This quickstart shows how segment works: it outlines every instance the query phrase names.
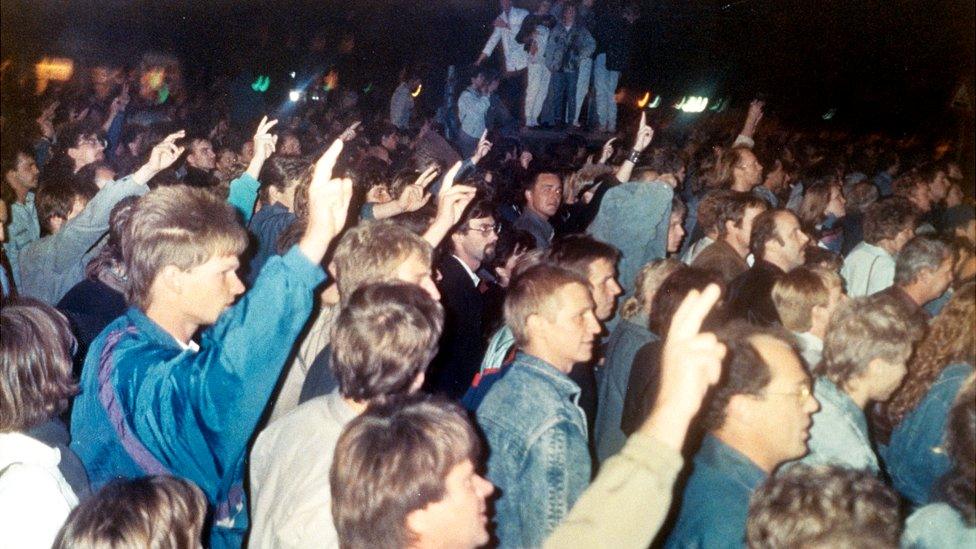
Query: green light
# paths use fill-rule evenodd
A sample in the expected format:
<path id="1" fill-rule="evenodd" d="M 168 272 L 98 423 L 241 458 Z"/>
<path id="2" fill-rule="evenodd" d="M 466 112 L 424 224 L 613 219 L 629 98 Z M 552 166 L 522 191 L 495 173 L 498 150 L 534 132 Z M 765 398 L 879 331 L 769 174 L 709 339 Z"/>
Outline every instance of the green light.
<path id="1" fill-rule="evenodd" d="M 270 77 L 265 75 L 259 75 L 251 85 L 252 91 L 263 93 L 267 91 L 270 83 Z"/>

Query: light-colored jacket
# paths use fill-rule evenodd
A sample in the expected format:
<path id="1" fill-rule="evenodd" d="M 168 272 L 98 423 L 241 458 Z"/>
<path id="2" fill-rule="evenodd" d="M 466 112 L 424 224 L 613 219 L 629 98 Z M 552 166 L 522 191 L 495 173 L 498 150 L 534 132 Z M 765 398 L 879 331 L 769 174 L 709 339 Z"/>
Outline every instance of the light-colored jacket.
<path id="1" fill-rule="evenodd" d="M 506 71 L 516 71 L 526 68 L 528 61 L 527 53 L 522 44 L 518 43 L 515 39 L 521 27 L 522 23 L 529 14 L 528 10 L 512 7 L 508 14 L 502 12 L 498 17 L 508 23 L 509 28 L 493 27 L 493 31 L 481 53 L 489 57 L 500 42 L 504 53 Z"/>
<path id="2" fill-rule="evenodd" d="M 78 503 L 76 496 L 58 468 L 61 458 L 60 452 L 24 434 L 13 432 L 0 434 L 0 547 L 23 548 L 50 548 L 58 532 L 70 512 Z"/>
<path id="3" fill-rule="evenodd" d="M 339 547 L 338 540 L 331 513 L 331 495 L 329 477 L 336 444 L 343 429 L 357 415 L 336 392 L 310 400 L 271 424 L 258 436 L 250 455 L 251 505 L 253 524 L 249 539 L 249 546 L 255 548 L 268 548 Z"/>
<path id="4" fill-rule="evenodd" d="M 846 256 L 840 273 L 846 284 L 847 293 L 851 298 L 872 295 L 893 285 L 895 269 L 895 258 L 884 249 L 866 242 L 861 242 Z"/>

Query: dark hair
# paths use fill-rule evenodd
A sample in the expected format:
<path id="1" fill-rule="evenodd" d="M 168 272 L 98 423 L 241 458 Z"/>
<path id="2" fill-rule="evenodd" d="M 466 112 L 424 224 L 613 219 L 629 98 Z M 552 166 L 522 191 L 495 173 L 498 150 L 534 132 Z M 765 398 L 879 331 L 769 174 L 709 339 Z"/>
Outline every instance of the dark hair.
<path id="1" fill-rule="evenodd" d="M 15 170 L 17 165 L 18 156 L 23 155 L 24 157 L 34 160 L 34 153 L 28 141 L 22 140 L 15 140 L 11 138 L 5 138 L 4 142 L 0 148 L 0 172 L 4 177 L 8 171 Z M 10 140 L 9 144 L 5 141 Z"/>
<path id="2" fill-rule="evenodd" d="M 750 193 L 745 193 L 730 191 L 726 199 L 720 199 L 717 205 L 718 206 L 715 224 L 718 230 L 720 236 L 724 237 L 727 233 L 726 222 L 732 222 L 734 226 L 741 226 L 747 209 L 751 208 L 766 211 L 768 207 L 765 201 L 759 197 Z"/>
<path id="3" fill-rule="evenodd" d="M 805 261 L 804 266 L 809 268 L 820 267 L 838 273 L 843 264 L 844 257 L 837 253 L 818 246 L 808 246 L 805 250 Z"/>
<path id="4" fill-rule="evenodd" d="M 272 156 L 263 164 L 259 177 L 263 192 L 269 187 L 273 187 L 282 192 L 298 184 L 305 175 L 312 167 L 312 163 L 308 158 Z"/>
<path id="5" fill-rule="evenodd" d="M 69 182 L 60 183 L 50 182 L 39 187 L 36 193 L 35 204 L 38 219 L 43 230 L 48 233 L 52 232 L 51 219 L 56 217 L 67 218 L 74 206 L 76 199 L 85 197 L 79 194 L 77 188 Z"/>
<path id="6" fill-rule="evenodd" d="M 151 476 L 134 479 L 112 481 L 90 498 L 83 502 L 70 513 L 54 544 L 54 549 L 75 549 L 128 547 L 167 548 L 189 548 L 199 546 L 208 503 L 201 490 L 188 480 L 170 476 Z"/>
<path id="7" fill-rule="evenodd" d="M 395 394 L 406 393 L 436 353 L 444 321 L 444 310 L 428 293 L 416 285 L 398 282 L 369 284 L 357 288 L 339 314 L 331 340 L 331 366 L 336 375 L 342 396 L 359 401 L 366 401 Z"/>
<path id="8" fill-rule="evenodd" d="M 901 529 L 898 497 L 892 489 L 868 471 L 850 469 L 838 466 L 814 466 L 799 464 L 789 467 L 768 479 L 751 497 L 746 528 L 746 541 L 750 549 L 784 549 L 798 547 L 879 547 L 893 549 L 897 548 Z M 866 537 L 871 541 L 868 545 L 857 541 Z"/>
<path id="9" fill-rule="evenodd" d="M 724 219 L 728 219 L 729 215 L 724 213 L 728 209 L 727 202 L 734 200 L 737 194 L 733 191 L 725 189 L 714 189 L 707 192 L 702 198 L 699 203 L 697 213 L 697 224 L 703 229 L 703 233 L 706 234 L 710 231 L 714 230 L 720 233 L 724 232 L 724 223 L 720 223 L 720 218 Z"/>
<path id="10" fill-rule="evenodd" d="M 618 249 L 611 245 L 585 234 L 570 234 L 562 237 L 554 241 L 547 254 L 547 261 L 578 274 L 584 278 L 589 278 L 589 266 L 594 262 L 601 259 L 606 260 L 615 266 L 621 257 Z"/>
<path id="11" fill-rule="evenodd" d="M 750 250 L 757 260 L 765 257 L 765 247 L 767 242 L 774 240 L 784 246 L 785 242 L 779 233 L 777 227 L 777 217 L 780 215 L 794 215 L 791 211 L 784 209 L 771 209 L 763 212 L 756 217 L 753 222 L 749 246 Z"/>
<path id="12" fill-rule="evenodd" d="M 725 421 L 727 405 L 734 395 L 761 395 L 764 389 L 769 383 L 772 376 L 769 366 L 754 345 L 754 339 L 758 336 L 766 336 L 774 338 L 795 349 L 794 339 L 780 327 L 760 327 L 741 320 L 733 320 L 715 332 L 718 339 L 725 345 L 727 350 L 723 363 L 721 379 L 715 386 L 705 403 L 702 418 L 705 429 L 712 431 L 721 428 Z"/>
<path id="13" fill-rule="evenodd" d="M 329 479 L 332 498 L 332 514 L 340 546 L 347 549 L 382 547 L 407 547 L 413 537 L 406 524 L 407 515 L 445 497 L 445 481 L 451 469 L 467 460 L 477 464 L 481 450 L 481 443 L 462 408 L 457 404 L 442 398 L 425 395 L 413 395 L 394 398 L 371 404 L 367 410 L 348 424 L 337 442 Z"/>
<path id="14" fill-rule="evenodd" d="M 667 334 L 672 317 L 684 299 L 691 290 L 703 290 L 710 284 L 715 284 L 724 290 L 724 284 L 722 278 L 713 271 L 682 265 L 664 279 L 652 299 L 648 325 L 648 329 L 653 333 L 663 337 Z M 722 307 L 717 305 L 712 310 L 706 320 L 707 324 L 716 325 L 720 323 L 724 315 Z"/>
<path id="15" fill-rule="evenodd" d="M 913 206 L 905 198 L 893 197 L 871 204 L 865 209 L 864 226 L 864 241 L 870 244 L 876 244 L 885 239 L 894 239 L 898 233 L 907 228 L 914 227 L 915 221 L 915 212 Z"/>
<path id="16" fill-rule="evenodd" d="M 945 474 L 940 483 L 941 498 L 959 513 L 968 528 L 976 528 L 976 383 L 971 375 L 966 383 L 962 386 L 948 417 L 946 428 L 946 450 L 952 465 L 950 471 Z"/>
<path id="17" fill-rule="evenodd" d="M 77 386 L 72 378 L 72 353 L 76 343 L 66 318 L 52 307 L 36 299 L 20 297 L 5 303 L 0 312 L 0 432 L 22 432 L 43 423 L 67 409 L 70 400 L 77 392 Z"/>

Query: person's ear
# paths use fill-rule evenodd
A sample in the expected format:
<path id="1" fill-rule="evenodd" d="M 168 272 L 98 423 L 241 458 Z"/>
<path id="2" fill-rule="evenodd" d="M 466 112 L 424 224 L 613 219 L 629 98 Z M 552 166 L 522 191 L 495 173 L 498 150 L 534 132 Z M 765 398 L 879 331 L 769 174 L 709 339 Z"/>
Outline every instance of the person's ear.
<path id="1" fill-rule="evenodd" d="M 726 421 L 731 420 L 748 425 L 755 423 L 757 418 L 756 399 L 756 395 L 736 394 L 731 397 L 726 407 Z"/>
<path id="2" fill-rule="evenodd" d="M 174 265 L 165 265 L 158 273 L 154 285 L 157 284 L 166 292 L 178 295 L 181 294 L 184 288 L 184 278 L 185 272 Z"/>

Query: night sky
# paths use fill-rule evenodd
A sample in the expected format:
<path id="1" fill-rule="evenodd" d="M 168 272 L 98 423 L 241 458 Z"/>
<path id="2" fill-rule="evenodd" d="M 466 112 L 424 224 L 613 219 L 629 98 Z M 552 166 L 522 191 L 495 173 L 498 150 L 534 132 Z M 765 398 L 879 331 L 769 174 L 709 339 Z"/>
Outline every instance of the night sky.
<path id="1" fill-rule="evenodd" d="M 958 83 L 973 80 L 975 20 L 973 0 L 724 0 L 643 1 L 643 16 L 636 34 L 632 70 L 624 76 L 623 84 L 667 95 L 699 94 L 744 99 L 762 93 L 772 110 L 810 115 L 836 106 L 840 116 L 893 127 L 940 119 Z M 281 2 L 227 1 L 109 1 L 2 0 L 2 56 L 24 58 L 50 53 L 85 59 L 107 57 L 130 63 L 145 48 L 176 52 L 184 59 L 189 79 L 205 80 L 227 67 L 247 66 L 258 71 L 288 62 L 282 52 L 289 37 L 300 43 L 322 28 L 329 34 L 355 33 L 365 80 L 394 80 L 399 67 L 408 62 L 427 61 L 435 78 L 448 63 L 472 63 L 489 32 L 498 2 L 479 0 L 360 0 L 355 2 L 294 0 Z M 259 45 L 265 34 L 267 47 Z"/>

